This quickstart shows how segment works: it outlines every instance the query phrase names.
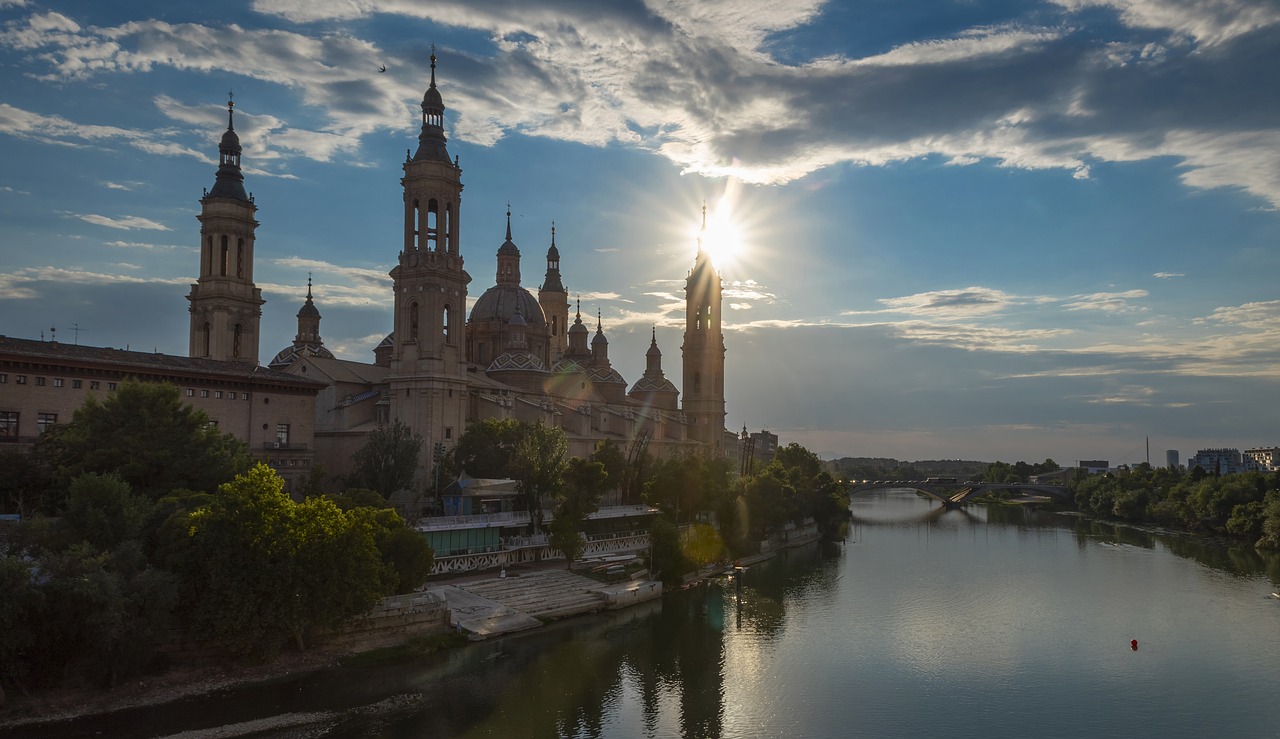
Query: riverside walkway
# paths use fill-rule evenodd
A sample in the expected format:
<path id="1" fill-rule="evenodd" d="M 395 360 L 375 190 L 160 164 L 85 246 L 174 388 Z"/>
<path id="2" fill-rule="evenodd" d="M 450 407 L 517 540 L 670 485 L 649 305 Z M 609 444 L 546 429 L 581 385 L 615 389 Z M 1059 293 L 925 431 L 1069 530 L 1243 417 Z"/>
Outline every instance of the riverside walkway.
<path id="1" fill-rule="evenodd" d="M 662 592 L 660 584 L 642 580 L 607 584 L 559 568 L 530 570 L 502 577 L 495 575 L 428 585 L 427 590 L 443 598 L 450 612 L 450 623 L 469 634 L 471 639 L 478 640 L 539 627 L 547 621 L 584 613 L 625 606 L 658 596 Z"/>

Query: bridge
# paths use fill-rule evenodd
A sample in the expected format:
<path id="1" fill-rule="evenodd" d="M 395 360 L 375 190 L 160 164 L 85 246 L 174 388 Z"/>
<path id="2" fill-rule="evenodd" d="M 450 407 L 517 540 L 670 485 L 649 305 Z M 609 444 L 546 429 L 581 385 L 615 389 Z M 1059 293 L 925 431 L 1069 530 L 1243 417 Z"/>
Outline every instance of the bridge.
<path id="1" fill-rule="evenodd" d="M 884 480 L 872 481 L 850 481 L 849 495 L 854 495 L 859 493 L 889 489 L 912 489 L 937 500 L 947 507 L 961 506 L 973 497 L 997 490 L 1011 490 L 1024 495 L 1038 495 L 1050 497 L 1056 502 L 1069 503 L 1074 501 L 1067 486 L 1051 485 L 1031 483 L 990 483 L 967 482 L 963 483 L 945 482 L 932 478 L 926 480 L 912 481 Z"/>

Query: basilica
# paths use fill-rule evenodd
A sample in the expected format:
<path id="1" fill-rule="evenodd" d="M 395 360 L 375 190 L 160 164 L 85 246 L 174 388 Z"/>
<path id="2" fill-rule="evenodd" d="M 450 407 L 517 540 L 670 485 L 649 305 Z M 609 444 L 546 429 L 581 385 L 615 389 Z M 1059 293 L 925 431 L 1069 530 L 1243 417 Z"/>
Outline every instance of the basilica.
<path id="1" fill-rule="evenodd" d="M 421 104 L 421 129 L 416 150 L 403 162 L 403 241 L 390 276 L 395 297 L 390 332 L 372 351 L 372 362 L 337 360 L 320 339 L 320 316 L 309 279 L 307 297 L 297 316 L 297 337 L 270 360 L 267 368 L 324 386 L 316 396 L 312 458 L 336 479 L 348 471 L 352 455 L 376 426 L 398 418 L 422 436 L 421 473 L 431 475 L 436 460 L 451 447 L 468 424 L 492 417 L 553 425 L 565 430 L 571 455 L 585 457 L 602 441 L 612 440 L 627 454 L 736 456 L 738 435 L 726 432 L 724 386 L 725 348 L 721 320 L 721 279 L 702 244 L 685 282 L 686 304 L 681 367 L 683 396 L 664 371 L 656 328 L 651 333 L 644 374 L 630 385 L 612 365 L 601 314 L 584 318 L 564 287 L 553 226 L 542 279 L 536 293 L 522 284 L 522 253 L 512 239 L 509 209 L 505 241 L 497 247 L 494 283 L 480 294 L 466 316 L 470 284 L 461 241 L 463 170 L 447 150 L 443 98 L 436 84 L 436 56 L 431 55 L 431 79 Z M 228 105 L 228 127 L 221 140 L 216 183 L 201 199 L 201 251 L 199 277 L 189 293 L 190 357 L 257 366 L 262 299 L 253 277 L 257 208 L 244 188 L 239 138 L 234 130 L 233 105 Z"/>

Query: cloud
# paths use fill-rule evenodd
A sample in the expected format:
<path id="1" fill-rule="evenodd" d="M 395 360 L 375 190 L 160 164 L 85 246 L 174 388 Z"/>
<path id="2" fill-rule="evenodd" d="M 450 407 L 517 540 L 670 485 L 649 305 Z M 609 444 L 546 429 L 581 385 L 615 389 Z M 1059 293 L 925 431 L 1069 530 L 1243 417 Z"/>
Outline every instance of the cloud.
<path id="1" fill-rule="evenodd" d="M 153 220 L 137 216 L 127 216 L 116 218 L 95 214 L 78 214 L 76 218 L 92 224 L 120 230 L 134 230 L 138 229 L 168 231 L 173 229 Z"/>
<path id="2" fill-rule="evenodd" d="M 1161 279 L 1171 279 L 1184 277 L 1187 275 L 1184 273 L 1166 272 L 1158 272 L 1153 274 L 1154 277 Z"/>
<path id="3" fill-rule="evenodd" d="M 916 315 L 925 315 L 935 317 L 951 317 L 955 318 L 996 313 L 1020 301 L 1016 297 L 995 289 L 979 287 L 970 287 L 959 290 L 947 290 L 933 291 L 894 298 L 885 298 L 878 301 L 893 311 Z"/>
<path id="4" fill-rule="evenodd" d="M 1116 312 L 1136 310 L 1142 310 L 1142 308 L 1132 305 L 1130 301 L 1137 298 L 1148 297 L 1147 290 L 1136 289 L 1120 292 L 1103 292 L 1074 296 L 1070 301 L 1063 304 L 1063 310 L 1096 310 L 1108 312 Z"/>
<path id="5" fill-rule="evenodd" d="M 47 283 L 65 287 L 69 285 L 90 286 L 125 284 L 178 286 L 185 287 L 195 281 L 195 277 L 141 277 L 130 275 L 96 272 L 79 268 L 45 266 L 15 270 L 12 274 L 0 275 L 0 299 L 31 299 L 42 297 L 37 287 L 39 283 Z"/>
<path id="6" fill-rule="evenodd" d="M 1173 158 L 1189 188 L 1240 188 L 1275 206 L 1280 205 L 1280 101 L 1255 93 L 1268 79 L 1280 11 L 1274 4 L 1229 0 L 1061 0 L 1022 21 L 963 29 L 935 38 L 914 39 L 865 56 L 796 57 L 792 34 L 823 23 L 824 2 L 779 3 L 762 0 L 712 4 L 683 1 L 591 5 L 553 0 L 515 4 L 493 0 L 373 3 L 368 0 L 257 0 L 254 10 L 289 22 L 315 25 L 292 30 L 136 21 L 112 27 L 85 27 L 55 12 L 8 23 L 0 43 L 35 54 L 47 78 L 65 80 L 166 67 L 204 72 L 221 71 L 282 85 L 325 119 L 317 131 L 266 120 L 245 125 L 267 160 L 297 155 L 325 161 L 355 153 L 371 131 L 403 128 L 406 112 L 420 98 L 426 71 L 413 50 L 388 50 L 322 23 L 385 15 L 475 31 L 489 36 L 492 52 L 482 56 L 441 47 L 440 75 L 454 137 L 486 146 L 514 133 L 598 146 L 621 144 L 655 152 L 690 172 L 757 183 L 785 183 L 838 163 L 873 167 L 932 155 L 949 164 L 1064 170 L 1080 180 L 1089 178 L 1097 163 Z M 1117 11 L 1117 24 L 1080 27 L 1080 16 L 1099 6 Z M 387 60 L 391 74 L 369 74 L 371 60 Z"/>
<path id="7" fill-rule="evenodd" d="M 1125 24 L 1137 28 L 1172 31 L 1207 45 L 1217 45 L 1248 33 L 1280 23 L 1280 9 L 1272 3 L 1243 0 L 1049 0 L 1072 11 L 1093 7 L 1106 7 L 1116 10 Z"/>
<path id="8" fill-rule="evenodd" d="M 144 242 L 128 242 L 120 240 L 104 242 L 104 245 L 119 248 L 131 248 L 161 251 L 168 251 L 181 250 L 195 252 L 199 251 L 198 247 L 193 247 L 178 245 L 155 244 Z"/>

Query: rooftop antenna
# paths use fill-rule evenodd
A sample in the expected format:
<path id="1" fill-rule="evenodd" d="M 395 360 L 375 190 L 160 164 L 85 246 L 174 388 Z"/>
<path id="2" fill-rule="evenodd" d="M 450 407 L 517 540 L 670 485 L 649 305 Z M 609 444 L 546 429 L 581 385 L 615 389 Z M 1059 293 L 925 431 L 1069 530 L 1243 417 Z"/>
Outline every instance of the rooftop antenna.
<path id="1" fill-rule="evenodd" d="M 78 323 L 73 323 L 74 341 L 75 344 L 78 345 L 78 336 L 82 329 L 78 325 Z"/>
<path id="2" fill-rule="evenodd" d="M 56 324 L 51 326 L 50 331 L 50 342 L 56 342 Z"/>

